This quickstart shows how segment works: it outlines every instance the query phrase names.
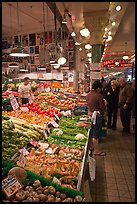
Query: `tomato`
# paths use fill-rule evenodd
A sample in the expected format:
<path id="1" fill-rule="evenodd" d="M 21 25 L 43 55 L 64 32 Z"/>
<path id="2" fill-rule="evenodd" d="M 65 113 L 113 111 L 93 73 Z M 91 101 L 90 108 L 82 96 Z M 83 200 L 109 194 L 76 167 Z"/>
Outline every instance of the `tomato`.
<path id="1" fill-rule="evenodd" d="M 59 117 L 62 115 L 58 112 L 56 115 Z"/>
<path id="2" fill-rule="evenodd" d="M 55 109 L 55 110 L 56 115 L 59 111 Z"/>

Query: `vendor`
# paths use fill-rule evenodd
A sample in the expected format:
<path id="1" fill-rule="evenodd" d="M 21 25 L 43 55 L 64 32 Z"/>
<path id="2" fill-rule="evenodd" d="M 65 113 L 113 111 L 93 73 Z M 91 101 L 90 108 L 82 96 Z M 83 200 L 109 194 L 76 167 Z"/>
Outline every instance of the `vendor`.
<path id="1" fill-rule="evenodd" d="M 18 99 L 18 100 L 19 105 L 23 106 L 21 105 L 25 104 L 29 102 L 29 97 L 31 96 L 32 92 L 31 88 L 30 81 L 29 77 L 25 77 L 24 80 L 23 84 L 20 85 L 18 89 L 19 94 Z"/>

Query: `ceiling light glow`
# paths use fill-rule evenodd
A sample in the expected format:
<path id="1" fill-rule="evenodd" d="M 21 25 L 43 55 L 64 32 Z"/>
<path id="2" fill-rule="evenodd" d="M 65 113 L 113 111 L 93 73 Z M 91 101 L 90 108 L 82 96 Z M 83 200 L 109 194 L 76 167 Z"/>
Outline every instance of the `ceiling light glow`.
<path id="1" fill-rule="evenodd" d="M 116 11 L 120 11 L 121 10 L 121 6 L 119 4 L 116 8 Z"/>
<path id="2" fill-rule="evenodd" d="M 88 37 L 90 34 L 89 30 L 86 28 L 80 30 L 80 34 L 85 37 Z"/>
<path id="3" fill-rule="evenodd" d="M 116 24 L 116 22 L 112 22 L 112 26 L 115 26 Z"/>

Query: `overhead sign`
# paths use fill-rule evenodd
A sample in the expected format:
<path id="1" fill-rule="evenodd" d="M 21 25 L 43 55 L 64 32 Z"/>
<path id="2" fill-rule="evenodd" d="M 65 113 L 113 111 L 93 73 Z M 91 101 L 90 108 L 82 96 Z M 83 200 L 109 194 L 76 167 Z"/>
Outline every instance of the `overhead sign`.
<path id="1" fill-rule="evenodd" d="M 134 65 L 132 64 L 134 63 L 129 60 L 119 59 L 115 60 L 107 60 L 102 62 L 102 66 L 105 67 L 103 66 L 112 67 L 112 66 L 115 67 L 123 67 L 121 66 L 126 67 Z"/>

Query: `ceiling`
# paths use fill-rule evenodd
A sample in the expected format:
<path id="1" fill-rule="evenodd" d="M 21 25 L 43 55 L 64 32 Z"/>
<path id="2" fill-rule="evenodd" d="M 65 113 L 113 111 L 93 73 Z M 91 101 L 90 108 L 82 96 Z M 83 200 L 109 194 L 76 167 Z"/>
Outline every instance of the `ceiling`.
<path id="1" fill-rule="evenodd" d="M 86 38 L 81 36 L 79 32 L 81 28 L 83 28 L 84 24 L 84 20 L 83 15 L 84 12 L 91 12 L 95 11 L 108 10 L 109 14 L 109 23 L 107 27 L 108 31 L 112 31 L 112 40 L 107 43 L 108 45 L 106 53 L 106 58 L 103 59 L 121 58 L 127 51 L 131 56 L 135 51 L 135 2 L 75 2 L 56 2 L 56 5 L 62 17 L 66 8 L 69 14 L 73 17 L 73 21 L 67 16 L 67 26 L 71 33 L 73 27 L 76 33 L 76 37 L 73 37 L 75 41 L 86 43 L 89 41 L 89 37 Z M 2 38 L 9 36 L 17 35 L 19 32 L 23 34 L 27 34 L 35 32 L 43 32 L 43 2 L 18 2 L 19 14 L 19 21 L 17 24 L 17 2 L 2 2 Z M 46 31 L 54 30 L 55 25 L 54 24 L 54 16 L 47 4 L 52 4 L 53 2 L 44 3 L 45 13 L 45 27 Z M 114 9 L 119 3 L 123 8 L 118 12 Z M 112 20 L 116 22 L 116 26 L 112 27 L 111 24 Z M 105 43 L 105 38 L 101 40 Z M 107 32 L 106 34 L 104 30 L 104 35 L 107 36 Z M 125 47 L 125 41 L 128 44 Z M 17 27 L 19 22 L 19 28 Z M 58 23 L 58 27 L 61 25 Z M 92 30 L 91 32 L 91 38 L 92 36 Z"/>

